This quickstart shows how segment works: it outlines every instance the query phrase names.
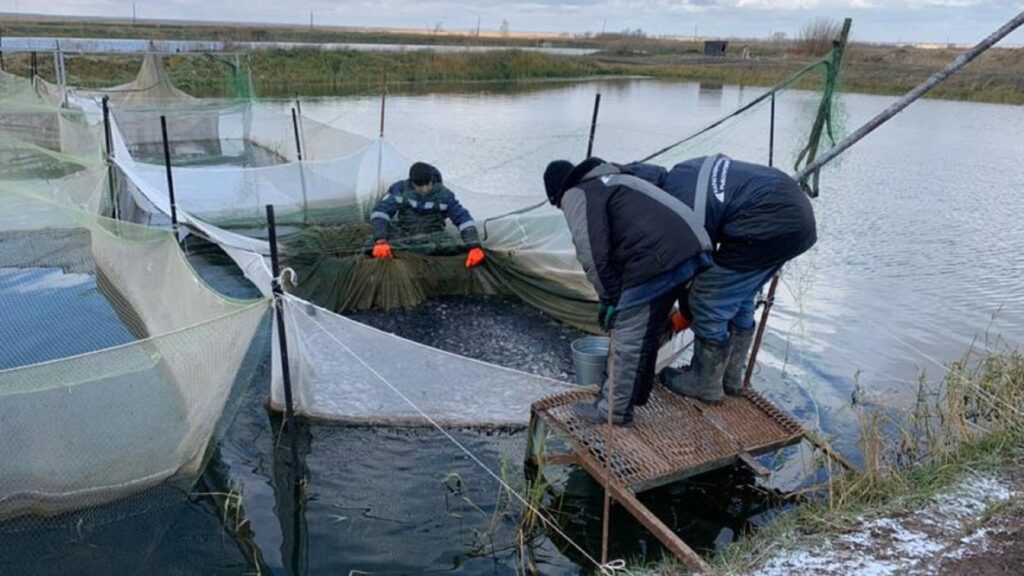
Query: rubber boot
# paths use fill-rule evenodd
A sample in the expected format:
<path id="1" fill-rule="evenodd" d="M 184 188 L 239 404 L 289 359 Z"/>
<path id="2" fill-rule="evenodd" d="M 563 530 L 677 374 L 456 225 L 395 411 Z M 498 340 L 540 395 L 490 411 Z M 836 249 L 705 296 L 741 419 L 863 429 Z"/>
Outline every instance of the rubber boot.
<path id="1" fill-rule="evenodd" d="M 690 365 L 680 370 L 669 368 L 664 369 L 661 376 L 663 384 L 674 393 L 697 399 L 705 403 L 717 405 L 724 401 L 723 379 L 726 361 L 729 351 L 729 341 L 721 342 L 696 337 L 692 361 Z"/>
<path id="2" fill-rule="evenodd" d="M 743 392 L 743 382 L 753 339 L 755 334 L 756 325 L 748 329 L 732 328 L 730 339 L 730 352 L 726 364 L 723 380 L 723 386 L 726 394 L 732 396 L 741 396 Z"/>
<path id="3" fill-rule="evenodd" d="M 608 422 L 608 414 L 598 408 L 596 402 L 577 402 L 572 405 L 571 409 L 574 416 L 579 419 L 592 424 L 600 424 Z M 613 425 L 620 426 L 624 426 L 632 423 L 632 415 L 627 415 L 619 417 L 613 417 Z"/>

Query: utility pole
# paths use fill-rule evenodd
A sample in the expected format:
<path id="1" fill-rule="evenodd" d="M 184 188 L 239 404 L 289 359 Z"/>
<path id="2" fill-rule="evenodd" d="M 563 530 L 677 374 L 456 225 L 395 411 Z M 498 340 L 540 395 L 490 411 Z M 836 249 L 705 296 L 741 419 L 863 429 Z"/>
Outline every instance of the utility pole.
<path id="1" fill-rule="evenodd" d="M 480 38 L 481 24 L 481 17 L 479 14 L 476 29 L 476 38 L 478 39 Z"/>
<path id="2" fill-rule="evenodd" d="M 132 21 L 133 27 L 136 23 L 137 19 L 136 5 L 136 2 L 132 2 Z"/>
<path id="3" fill-rule="evenodd" d="M 314 26 L 314 16 L 313 11 L 310 11 L 309 20 L 309 26 L 310 30 L 313 30 Z"/>

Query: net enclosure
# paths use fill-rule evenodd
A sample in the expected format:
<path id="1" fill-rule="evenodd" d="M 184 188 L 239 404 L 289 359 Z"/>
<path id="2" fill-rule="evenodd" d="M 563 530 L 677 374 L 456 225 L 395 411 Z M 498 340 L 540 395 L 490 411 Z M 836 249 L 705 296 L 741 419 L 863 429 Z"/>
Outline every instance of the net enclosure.
<path id="1" fill-rule="evenodd" d="M 478 293 L 516 296 L 564 322 L 593 331 L 597 299 L 579 264 L 562 214 L 550 206 L 446 181 L 475 217 L 487 257 L 483 266 L 467 271 L 457 229 L 394 242 L 398 257 L 382 263 L 369 257 L 368 215 L 388 184 L 406 176 L 411 161 L 382 138 L 368 138 L 264 106 L 250 98 L 198 100 L 173 87 L 157 55 L 149 55 L 134 82 L 106 91 L 80 90 L 0 75 L 0 154 L 6 161 L 0 173 L 0 303 L 3 307 L 5 346 L 0 358 L 0 519 L 59 514 L 111 502 L 168 482 L 193 482 L 215 442 L 219 423 L 230 416 L 232 392 L 249 378 L 252 345 L 261 330 L 269 329 L 271 278 L 264 207 L 277 207 L 288 290 L 282 301 L 296 411 L 303 416 L 337 422 L 394 425 L 525 426 L 532 401 L 570 388 L 569 384 L 450 354 L 370 328 L 342 315 L 351 309 L 411 307 L 437 295 Z M 266 297 L 250 301 L 232 300 L 209 288 L 191 266 L 179 242 L 192 233 L 219 245 Z M 272 345 L 274 374 L 269 395 L 272 407 L 283 407 L 282 368 L 277 345 Z M 685 343 L 676 340 L 661 351 L 664 358 Z M 47 346 L 32 345 L 42 328 Z M 161 123 L 167 126 L 167 152 Z M 404 362 L 392 361 L 398 349 Z"/>

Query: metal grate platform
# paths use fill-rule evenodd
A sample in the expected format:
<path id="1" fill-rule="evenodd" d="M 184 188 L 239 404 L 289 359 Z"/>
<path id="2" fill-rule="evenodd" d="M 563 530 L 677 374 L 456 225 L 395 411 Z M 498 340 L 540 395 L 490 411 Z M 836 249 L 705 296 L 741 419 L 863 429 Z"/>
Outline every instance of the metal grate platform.
<path id="1" fill-rule="evenodd" d="M 631 426 L 613 428 L 611 438 L 611 480 L 632 492 L 637 493 L 742 460 L 752 464 L 750 457 L 797 443 L 805 436 L 800 424 L 755 391 L 749 390 L 741 397 L 728 397 L 722 406 L 711 406 L 676 395 L 657 384 L 648 403 L 636 409 Z M 533 406 L 533 413 L 570 443 L 581 464 L 591 472 L 607 470 L 606 443 L 609 437 L 607 424 L 593 425 L 572 416 L 571 405 L 579 401 L 592 401 L 596 394 L 592 389 L 564 393 L 538 401 Z"/>

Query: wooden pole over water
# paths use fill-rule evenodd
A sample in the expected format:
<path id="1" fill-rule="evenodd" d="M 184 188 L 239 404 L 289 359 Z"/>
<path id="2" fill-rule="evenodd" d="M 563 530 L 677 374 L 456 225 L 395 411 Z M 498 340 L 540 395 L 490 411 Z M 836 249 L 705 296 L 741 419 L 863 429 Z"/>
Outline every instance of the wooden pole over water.
<path id="1" fill-rule="evenodd" d="M 807 178 L 818 173 L 821 167 L 834 159 L 918 99 L 947 79 L 1012 32 L 1024 24 L 1024 10 L 1016 16 L 976 45 L 953 60 L 950 64 L 927 79 L 833 147 L 816 160 L 809 160 L 803 169 L 796 174 L 795 179 L 803 184 L 807 190 L 806 182 Z M 815 191 L 810 191 L 812 197 L 817 195 Z"/>

